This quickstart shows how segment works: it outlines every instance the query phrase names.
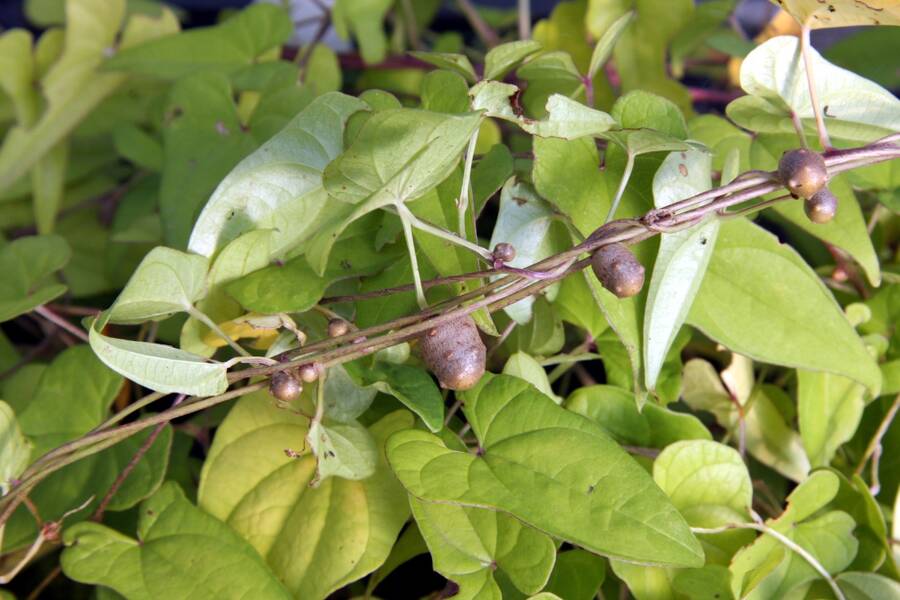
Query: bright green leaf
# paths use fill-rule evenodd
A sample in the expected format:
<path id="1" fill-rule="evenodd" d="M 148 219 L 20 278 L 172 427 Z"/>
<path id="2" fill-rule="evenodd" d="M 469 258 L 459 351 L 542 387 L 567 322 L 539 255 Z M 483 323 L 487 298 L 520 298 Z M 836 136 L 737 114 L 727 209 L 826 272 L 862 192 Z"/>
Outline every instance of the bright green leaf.
<path id="1" fill-rule="evenodd" d="M 510 71 L 518 67 L 520 63 L 540 50 L 542 44 L 533 40 L 520 40 L 499 45 L 489 50 L 485 57 L 484 80 L 500 80 Z"/>
<path id="2" fill-rule="evenodd" d="M 634 12 L 627 12 L 616 19 L 602 34 L 595 46 L 592 55 L 587 75 L 591 80 L 605 64 L 611 56 L 617 42 L 635 14 Z"/>
<path id="3" fill-rule="evenodd" d="M 268 4 L 252 5 L 217 26 L 194 29 L 154 40 L 120 52 L 106 63 L 106 69 L 174 80 L 201 70 L 228 73 L 249 64 L 266 51 L 287 41 L 292 32 L 291 23 L 286 13 L 279 7 Z"/>
<path id="4" fill-rule="evenodd" d="M 416 58 L 440 68 L 449 70 L 457 73 L 466 79 L 469 83 L 474 84 L 478 79 L 474 69 L 469 60 L 465 55 L 453 53 L 431 52 L 411 52 L 410 54 Z"/>
<path id="5" fill-rule="evenodd" d="M 508 513 L 534 527 L 598 553 L 660 564 L 695 565 L 702 563 L 702 551 L 684 521 L 650 479 L 648 474 L 590 421 L 565 410 L 521 379 L 505 376 L 486 378 L 473 390 L 465 393 L 465 411 L 483 450 L 479 455 L 449 450 L 439 438 L 425 432 L 409 431 L 393 435 L 386 448 L 391 465 L 411 494 L 422 499 L 471 506 L 491 507 Z"/>
<path id="6" fill-rule="evenodd" d="M 865 404 L 863 386 L 847 378 L 828 373 L 797 370 L 797 395 L 799 428 L 805 449 L 812 467 L 828 466 L 839 447 L 853 437 L 861 418 Z"/>
<path id="7" fill-rule="evenodd" d="M 556 557 L 556 548 L 552 538 L 523 524 L 505 513 L 480 508 L 427 502 L 412 497 L 411 502 L 413 514 L 432 556 L 434 569 L 461 586 L 457 597 L 461 599 L 492 598 L 499 600 L 503 597 L 492 573 L 498 570 L 506 574 L 518 590 L 524 593 L 535 593 L 541 590 L 549 577 Z"/>
<path id="8" fill-rule="evenodd" d="M 649 402 L 639 412 L 633 393 L 613 386 L 606 385 L 583 386 L 574 391 L 565 402 L 566 408 L 590 419 L 603 428 L 606 432 L 620 443 L 653 448 L 663 448 L 680 440 L 711 440 L 711 435 L 704 425 L 693 415 L 676 412 Z"/>
<path id="9" fill-rule="evenodd" d="M 333 245 L 350 223 L 375 210 L 389 205 L 407 202 L 419 197 L 438 184 L 451 173 L 471 135 L 479 125 L 481 118 L 479 114 L 449 115 L 410 109 L 390 109 L 375 113 L 365 124 L 349 148 L 340 156 L 329 164 L 324 173 L 324 185 L 330 197 L 347 204 L 339 209 L 332 204 L 332 218 L 311 241 L 307 253 L 310 263 L 318 273 L 323 273 Z"/>
<path id="10" fill-rule="evenodd" d="M 665 447 L 653 463 L 653 479 L 669 496 L 673 503 L 692 526 L 703 527 L 715 527 L 748 520 L 751 507 L 753 490 L 749 472 L 739 453 L 734 449 L 710 440 L 679 441 Z"/>
<path id="11" fill-rule="evenodd" d="M 162 320 L 178 312 L 187 311 L 205 294 L 208 261 L 206 257 L 182 252 L 164 247 L 157 247 L 147 254 L 135 271 L 111 308 L 109 315 L 111 321 L 122 323 L 136 323 L 148 320 Z"/>
<path id="12" fill-rule="evenodd" d="M 292 597 L 251 546 L 220 521 L 189 503 L 176 483 L 169 483 L 140 506 L 136 540 L 98 523 L 82 523 L 66 529 L 64 539 L 66 547 L 60 559 L 65 575 L 77 581 L 108 586 L 132 600 L 149 600 L 164 596 L 172 598 L 209 597 L 247 597 L 286 600 Z"/>
<path id="13" fill-rule="evenodd" d="M 28 464 L 32 451 L 32 444 L 23 434 L 12 408 L 6 402 L 0 401 L 0 494 L 5 495 L 9 490 L 11 480 L 19 476 Z"/>
<path id="14" fill-rule="evenodd" d="M 835 301 L 818 277 L 795 251 L 779 242 L 774 236 L 744 219 L 735 219 L 723 223 L 712 259 L 687 321 L 730 349 L 765 362 L 831 372 L 852 378 L 873 390 L 880 388 L 880 371 Z"/>
<path id="15" fill-rule="evenodd" d="M 53 281 L 50 276 L 68 263 L 71 256 L 70 247 L 63 238 L 55 235 L 22 237 L 0 247 L 0 270 L 3 274 L 0 284 L 0 322 L 6 321 L 46 303 L 63 294 L 66 290 L 66 286 Z"/>
<path id="16" fill-rule="evenodd" d="M 605 578 L 605 563 L 602 558 L 580 549 L 574 549 L 558 553 L 554 569 L 544 590 L 567 600 L 593 600 Z"/>
<path id="17" fill-rule="evenodd" d="M 384 18 L 392 5 L 392 0 L 336 0 L 331 10 L 331 17 L 334 22 L 336 31 L 345 39 L 352 33 L 358 44 L 364 61 L 368 64 L 375 64 L 381 62 L 386 57 L 387 49 L 387 40 L 383 28 Z"/>

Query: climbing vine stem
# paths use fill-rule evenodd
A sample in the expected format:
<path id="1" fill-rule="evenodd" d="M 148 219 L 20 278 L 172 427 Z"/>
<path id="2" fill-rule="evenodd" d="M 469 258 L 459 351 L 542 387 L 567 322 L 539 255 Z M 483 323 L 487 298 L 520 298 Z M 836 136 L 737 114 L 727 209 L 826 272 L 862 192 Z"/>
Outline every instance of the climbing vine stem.
<path id="1" fill-rule="evenodd" d="M 124 418 L 165 395 L 160 393 L 149 394 L 83 436 L 64 444 L 40 457 L 13 483 L 12 488 L 0 501 L 0 525 L 4 524 L 32 490 L 50 474 L 71 463 L 99 452 L 145 429 L 188 415 L 265 388 L 265 380 L 275 372 L 314 362 L 325 368 L 350 361 L 419 336 L 426 330 L 481 309 L 496 311 L 541 291 L 553 283 L 586 267 L 592 252 L 602 246 L 617 242 L 635 244 L 661 233 L 688 228 L 708 215 L 720 216 L 725 209 L 763 197 L 782 188 L 773 173 L 749 172 L 726 185 L 651 211 L 639 218 L 611 221 L 596 230 L 582 242 L 560 253 L 545 259 L 520 272 L 506 273 L 474 290 L 421 310 L 417 313 L 333 338 L 324 339 L 278 356 L 278 363 L 235 370 L 227 374 L 230 383 L 246 380 L 255 382 L 209 398 L 192 398 L 161 412 L 122 424 Z M 900 158 L 900 133 L 859 148 L 833 151 L 824 156 L 831 176 L 851 169 Z M 429 287 L 471 279 L 479 279 L 498 271 L 482 271 L 418 283 L 417 292 Z M 741 525 L 775 536 L 772 530 L 758 524 Z M 409 290 L 405 285 L 384 292 L 396 293 Z M 834 584 L 833 588 L 838 598 L 844 598 Z M 542 273 L 537 278 L 529 273 Z"/>

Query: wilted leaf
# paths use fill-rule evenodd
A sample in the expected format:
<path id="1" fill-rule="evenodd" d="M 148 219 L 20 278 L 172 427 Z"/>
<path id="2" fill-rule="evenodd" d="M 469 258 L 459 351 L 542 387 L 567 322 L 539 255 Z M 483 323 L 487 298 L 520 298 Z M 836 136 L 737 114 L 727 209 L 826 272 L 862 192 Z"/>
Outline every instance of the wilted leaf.
<path id="1" fill-rule="evenodd" d="M 511 104 L 510 98 L 519 91 L 516 86 L 495 81 L 483 81 L 470 90 L 473 110 L 485 110 L 488 116 L 499 118 L 515 123 L 525 131 L 537 136 L 562 138 L 570 140 L 585 136 L 600 136 L 617 125 L 616 121 L 607 113 L 586 106 L 561 94 L 553 94 L 547 99 L 546 108 L 547 116 L 540 120 L 531 119 L 517 114 Z"/>
<path id="2" fill-rule="evenodd" d="M 806 24 L 813 29 L 862 25 L 900 25 L 900 8 L 894 0 L 829 0 L 828 4 L 814 0 L 782 0 L 778 3 L 802 24 Z"/>

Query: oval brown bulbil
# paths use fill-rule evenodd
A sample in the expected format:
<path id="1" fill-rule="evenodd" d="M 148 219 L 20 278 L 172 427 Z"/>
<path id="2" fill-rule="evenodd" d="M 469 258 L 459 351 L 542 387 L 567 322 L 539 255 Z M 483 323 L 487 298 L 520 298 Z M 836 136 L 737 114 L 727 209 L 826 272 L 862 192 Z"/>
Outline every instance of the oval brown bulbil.
<path id="1" fill-rule="evenodd" d="M 784 153 L 779 161 L 778 170 L 778 175 L 781 182 L 793 195 L 806 199 L 810 198 L 824 187 L 828 180 L 828 172 L 824 159 L 817 153 L 807 149 L 796 149 Z"/>
<path id="2" fill-rule="evenodd" d="M 419 338 L 422 357 L 431 372 L 436 375 L 440 384 L 443 388 L 455 390 L 467 390 L 474 386 L 485 372 L 486 350 L 472 316 L 467 315 L 428 330 Z"/>
<path id="3" fill-rule="evenodd" d="M 276 399 L 282 402 L 290 402 L 296 399 L 301 394 L 303 387 L 300 381 L 289 371 L 280 371 L 273 374 L 270 380 L 269 391 Z"/>
<path id="4" fill-rule="evenodd" d="M 835 195 L 826 187 L 821 190 L 809 199 L 804 201 L 804 209 L 807 216 L 811 222 L 818 224 L 822 224 L 830 222 L 836 215 L 838 207 L 838 201 Z"/>
<path id="5" fill-rule="evenodd" d="M 645 269 L 630 250 L 623 243 L 614 243 L 598 248 L 594 253 L 591 259 L 592 268 L 594 273 L 605 288 L 620 298 L 626 298 L 636 295 L 641 289 L 644 283 Z"/>

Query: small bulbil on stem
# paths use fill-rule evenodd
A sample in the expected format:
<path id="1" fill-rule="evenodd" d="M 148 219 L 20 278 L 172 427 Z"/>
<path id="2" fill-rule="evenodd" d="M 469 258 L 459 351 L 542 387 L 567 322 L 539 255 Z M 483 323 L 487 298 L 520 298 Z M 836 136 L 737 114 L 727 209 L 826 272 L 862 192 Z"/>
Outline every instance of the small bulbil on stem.
<path id="1" fill-rule="evenodd" d="M 778 170 L 778 176 L 780 181 L 794 196 L 809 199 L 822 189 L 828 181 L 828 172 L 826 164 L 821 155 L 808 149 L 796 149 L 784 153 L 779 161 Z"/>
<path id="2" fill-rule="evenodd" d="M 836 215 L 838 207 L 838 201 L 835 195 L 826 187 L 818 192 L 810 198 L 804 201 L 804 209 L 807 216 L 811 222 L 818 224 L 823 224 L 832 221 Z"/>
<path id="3" fill-rule="evenodd" d="M 613 243 L 597 249 L 591 259 L 591 265 L 594 273 L 605 288 L 620 298 L 625 298 L 633 296 L 640 292 L 643 286 L 645 275 L 645 269 L 630 250 L 623 243 Z"/>
<path id="4" fill-rule="evenodd" d="M 347 334 L 350 330 L 350 325 L 346 320 L 339 318 L 332 318 L 328 324 L 328 335 L 332 338 L 339 337 Z"/>
<path id="5" fill-rule="evenodd" d="M 322 366 L 317 363 L 307 363 L 298 367 L 298 374 L 301 380 L 306 383 L 311 383 L 315 381 L 320 377 L 322 370 Z"/>
<path id="6" fill-rule="evenodd" d="M 511 243 L 501 242 L 495 246 L 492 253 L 494 260 L 503 263 L 509 263 L 514 260 L 516 256 L 516 252 L 515 248 Z"/>
<path id="7" fill-rule="evenodd" d="M 446 389 L 459 390 L 469 389 L 476 385 L 485 371 L 486 355 L 486 348 L 478 332 L 477 326 L 471 316 L 467 315 L 428 330 L 421 336 L 420 346 L 423 359 L 428 367 L 437 377 L 441 386 Z"/>
<path id="8" fill-rule="evenodd" d="M 299 397 L 303 388 L 302 384 L 292 372 L 286 370 L 274 373 L 271 378 L 268 392 L 280 402 L 288 403 Z"/>

